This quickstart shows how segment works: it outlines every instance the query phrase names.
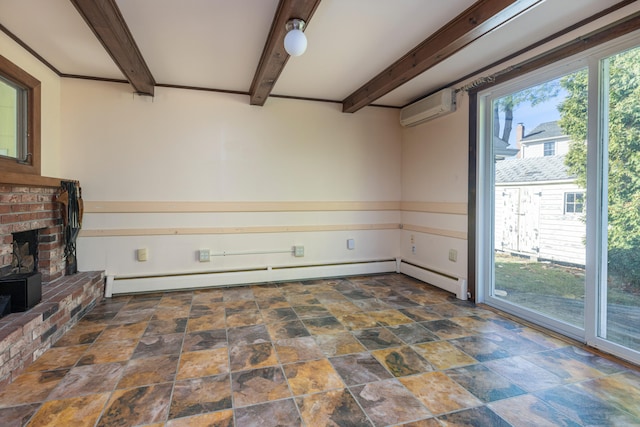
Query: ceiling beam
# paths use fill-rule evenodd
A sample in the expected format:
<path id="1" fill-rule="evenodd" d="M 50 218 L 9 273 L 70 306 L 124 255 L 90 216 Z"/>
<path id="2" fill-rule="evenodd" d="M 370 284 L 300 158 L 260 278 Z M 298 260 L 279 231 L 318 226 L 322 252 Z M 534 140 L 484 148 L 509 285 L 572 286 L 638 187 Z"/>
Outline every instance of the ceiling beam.
<path id="1" fill-rule="evenodd" d="M 520 14 L 544 0 L 479 0 L 466 10 L 441 28 L 375 77 L 343 100 L 343 112 L 352 113 L 366 106 L 446 59 L 466 46 L 473 41 L 492 31 Z"/>
<path id="2" fill-rule="evenodd" d="M 321 0 L 280 0 L 276 13 L 255 74 L 250 89 L 250 105 L 256 105 L 263 106 L 269 96 L 289 57 L 288 53 L 284 50 L 284 38 L 286 34 L 285 24 L 291 19 L 296 18 L 304 20 L 307 26 Z"/>
<path id="3" fill-rule="evenodd" d="M 143 95 L 154 96 L 155 81 L 142 56 L 117 5 L 115 0 L 70 0 L 107 51 L 118 67 L 138 94 Z"/>

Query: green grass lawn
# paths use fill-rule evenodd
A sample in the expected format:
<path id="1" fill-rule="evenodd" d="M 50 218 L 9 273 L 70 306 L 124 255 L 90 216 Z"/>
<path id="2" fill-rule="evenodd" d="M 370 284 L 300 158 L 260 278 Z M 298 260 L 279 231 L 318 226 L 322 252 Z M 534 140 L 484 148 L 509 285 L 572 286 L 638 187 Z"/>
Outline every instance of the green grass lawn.
<path id="1" fill-rule="evenodd" d="M 573 267 L 568 267 L 546 262 L 539 262 L 517 257 L 497 253 L 495 257 L 495 289 L 507 291 L 507 300 L 509 294 L 533 294 L 558 297 L 574 300 L 583 300 L 585 293 L 585 274 L 584 269 Z M 640 307 L 640 294 L 631 292 L 620 284 L 622 282 L 613 277 L 609 278 L 608 300 L 609 304 L 619 304 Z"/>

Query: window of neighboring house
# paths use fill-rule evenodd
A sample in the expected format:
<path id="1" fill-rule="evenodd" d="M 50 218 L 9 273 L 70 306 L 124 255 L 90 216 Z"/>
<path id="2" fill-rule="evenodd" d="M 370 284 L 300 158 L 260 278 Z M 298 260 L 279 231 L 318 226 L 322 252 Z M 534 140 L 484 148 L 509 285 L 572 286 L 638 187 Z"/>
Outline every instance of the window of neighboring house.
<path id="1" fill-rule="evenodd" d="M 565 214 L 583 213 L 584 207 L 584 193 L 580 192 L 566 192 L 565 195 L 565 204 L 564 202 L 565 208 Z"/>
<path id="2" fill-rule="evenodd" d="M 551 142 L 545 142 L 544 145 L 544 150 L 543 155 L 546 156 L 554 156 L 555 154 L 555 142 L 553 141 Z"/>
<path id="3" fill-rule="evenodd" d="M 40 174 L 40 82 L 7 59 L 0 55 L 0 168 L 4 171 L 17 173 Z"/>

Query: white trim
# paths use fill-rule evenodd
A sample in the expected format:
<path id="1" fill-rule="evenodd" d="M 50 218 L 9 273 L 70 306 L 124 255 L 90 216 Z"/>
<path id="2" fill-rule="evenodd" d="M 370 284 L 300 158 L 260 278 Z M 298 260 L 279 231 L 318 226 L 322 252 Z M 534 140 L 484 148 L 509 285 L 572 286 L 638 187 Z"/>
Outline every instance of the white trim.
<path id="1" fill-rule="evenodd" d="M 401 262 L 400 267 L 400 272 L 409 276 L 420 280 L 455 294 L 458 299 L 463 300 L 467 300 L 468 296 L 467 279 L 451 277 L 419 265 L 411 264 L 405 262 Z"/>
<path id="2" fill-rule="evenodd" d="M 112 297 L 113 293 L 113 285 L 115 277 L 115 276 L 107 274 L 106 276 L 105 285 L 105 297 L 108 298 Z"/>
<path id="3" fill-rule="evenodd" d="M 221 271 L 197 274 L 186 274 L 160 276 L 126 277 L 116 277 L 113 282 L 112 295 L 153 292 L 242 285 L 271 282 L 280 282 L 357 275 L 387 273 L 396 272 L 396 260 L 390 260 L 378 261 L 342 264 L 290 267 L 275 267 L 267 266 L 257 269 L 241 271 Z"/>
<path id="4" fill-rule="evenodd" d="M 576 179 L 566 179 L 568 180 L 540 181 L 526 181 L 518 182 L 500 183 L 495 187 L 516 187 L 528 185 L 534 186 L 547 185 L 558 185 L 574 183 Z"/>

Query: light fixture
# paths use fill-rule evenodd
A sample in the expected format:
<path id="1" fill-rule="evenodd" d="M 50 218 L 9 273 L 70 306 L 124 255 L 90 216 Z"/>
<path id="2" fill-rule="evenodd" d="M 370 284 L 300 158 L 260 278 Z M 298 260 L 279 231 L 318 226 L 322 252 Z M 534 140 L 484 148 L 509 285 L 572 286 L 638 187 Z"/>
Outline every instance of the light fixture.
<path id="1" fill-rule="evenodd" d="M 299 56 L 303 54 L 307 47 L 307 40 L 305 35 L 303 32 L 305 26 L 305 22 L 300 19 L 292 19 L 287 22 L 286 27 L 287 33 L 284 39 L 284 46 L 287 53 L 292 56 Z"/>

